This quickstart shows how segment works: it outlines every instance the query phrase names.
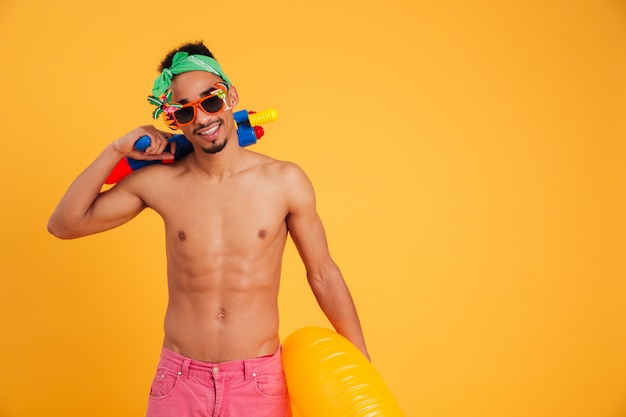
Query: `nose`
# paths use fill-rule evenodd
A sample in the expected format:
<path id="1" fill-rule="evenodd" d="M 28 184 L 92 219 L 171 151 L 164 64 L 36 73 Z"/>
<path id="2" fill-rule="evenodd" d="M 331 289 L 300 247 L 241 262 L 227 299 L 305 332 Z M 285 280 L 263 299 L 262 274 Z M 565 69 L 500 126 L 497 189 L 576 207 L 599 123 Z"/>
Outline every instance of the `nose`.
<path id="1" fill-rule="evenodd" d="M 195 123 L 198 124 L 202 125 L 207 124 L 210 119 L 211 115 L 204 110 L 200 105 L 197 105 L 195 111 L 196 109 L 196 114 Z"/>

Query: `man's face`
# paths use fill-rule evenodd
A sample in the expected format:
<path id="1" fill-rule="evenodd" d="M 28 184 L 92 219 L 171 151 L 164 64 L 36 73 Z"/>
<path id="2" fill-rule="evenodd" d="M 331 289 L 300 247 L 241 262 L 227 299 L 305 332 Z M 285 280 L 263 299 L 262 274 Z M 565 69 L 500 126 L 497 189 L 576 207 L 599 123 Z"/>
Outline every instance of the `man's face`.
<path id="1" fill-rule="evenodd" d="M 226 93 L 225 101 L 228 106 L 224 111 L 214 114 L 207 113 L 199 106 L 195 106 L 195 118 L 190 124 L 180 127 L 186 138 L 208 153 L 214 154 L 220 152 L 227 144 L 229 140 L 237 140 L 236 129 L 232 114 L 232 108 L 237 104 L 238 100 L 235 88 L 231 87 Z M 219 76 L 205 71 L 189 71 L 175 76 L 171 85 L 172 95 L 172 101 L 183 105 L 214 94 L 217 88 L 216 84 L 223 81 Z"/>

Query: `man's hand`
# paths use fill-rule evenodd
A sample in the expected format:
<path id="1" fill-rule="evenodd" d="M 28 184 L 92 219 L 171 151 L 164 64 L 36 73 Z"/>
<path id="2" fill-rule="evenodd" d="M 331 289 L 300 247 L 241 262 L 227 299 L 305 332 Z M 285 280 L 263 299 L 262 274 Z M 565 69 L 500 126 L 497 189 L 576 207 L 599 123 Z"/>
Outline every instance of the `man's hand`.
<path id="1" fill-rule="evenodd" d="M 115 150 L 123 157 L 127 157 L 138 160 L 165 160 L 174 159 L 174 155 L 176 150 L 176 142 L 169 143 L 168 139 L 172 137 L 173 133 L 158 130 L 152 125 L 138 127 L 115 141 L 112 145 Z M 135 149 L 135 142 L 144 135 L 150 137 L 150 146 L 142 151 Z M 168 145 L 171 145 L 168 153 L 165 150 Z"/>

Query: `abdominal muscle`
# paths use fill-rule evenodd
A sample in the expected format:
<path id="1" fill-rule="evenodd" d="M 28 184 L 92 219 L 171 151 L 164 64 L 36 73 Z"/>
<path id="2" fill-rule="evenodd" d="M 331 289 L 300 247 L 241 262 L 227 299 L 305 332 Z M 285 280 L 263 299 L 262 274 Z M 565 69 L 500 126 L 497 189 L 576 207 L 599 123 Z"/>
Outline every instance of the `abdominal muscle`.
<path id="1" fill-rule="evenodd" d="M 206 362 L 217 363 L 234 360 L 253 358 L 275 353 L 279 344 L 278 327 L 279 321 L 277 300 L 285 235 L 275 241 L 258 248 L 245 247 L 245 255 L 235 248 L 231 248 L 234 252 L 227 256 L 216 253 L 196 253 L 192 256 L 180 247 L 168 248 L 168 276 L 169 300 L 164 323 L 165 336 L 164 347 L 185 356 Z"/>
<path id="2" fill-rule="evenodd" d="M 206 302 L 201 301 L 202 296 L 186 297 L 171 297 L 166 314 L 164 326 L 165 332 L 164 347 L 185 356 L 206 362 L 217 363 L 240 359 L 253 358 L 273 354 L 278 347 L 278 317 L 276 303 L 271 301 L 271 308 L 266 308 L 265 303 L 252 300 L 244 301 L 243 297 L 233 297 L 240 299 L 234 300 L 230 296 L 214 297 L 210 294 L 206 294 Z M 219 297 L 219 301 L 213 300 Z"/>

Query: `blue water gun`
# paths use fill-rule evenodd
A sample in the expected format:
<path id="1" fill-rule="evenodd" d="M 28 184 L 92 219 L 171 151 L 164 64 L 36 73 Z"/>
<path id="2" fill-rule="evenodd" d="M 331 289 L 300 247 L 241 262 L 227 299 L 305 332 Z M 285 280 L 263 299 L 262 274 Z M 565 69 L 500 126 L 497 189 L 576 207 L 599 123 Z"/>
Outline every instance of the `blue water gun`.
<path id="1" fill-rule="evenodd" d="M 243 147 L 255 144 L 257 140 L 264 136 L 264 129 L 260 125 L 277 119 L 279 113 L 274 109 L 269 109 L 258 112 L 249 112 L 246 110 L 241 110 L 233 113 L 237 128 L 237 133 L 239 145 Z M 127 157 L 120 160 L 104 183 L 108 184 L 115 184 L 132 172 L 147 165 L 163 163 L 172 163 L 194 151 L 192 145 L 183 134 L 179 134 L 171 137 L 168 141 L 176 143 L 176 149 L 173 160 L 138 160 Z M 134 143 L 134 148 L 141 151 L 148 148 L 151 142 L 149 136 L 143 136 Z M 165 150 L 169 152 L 170 146 L 168 145 Z"/>

